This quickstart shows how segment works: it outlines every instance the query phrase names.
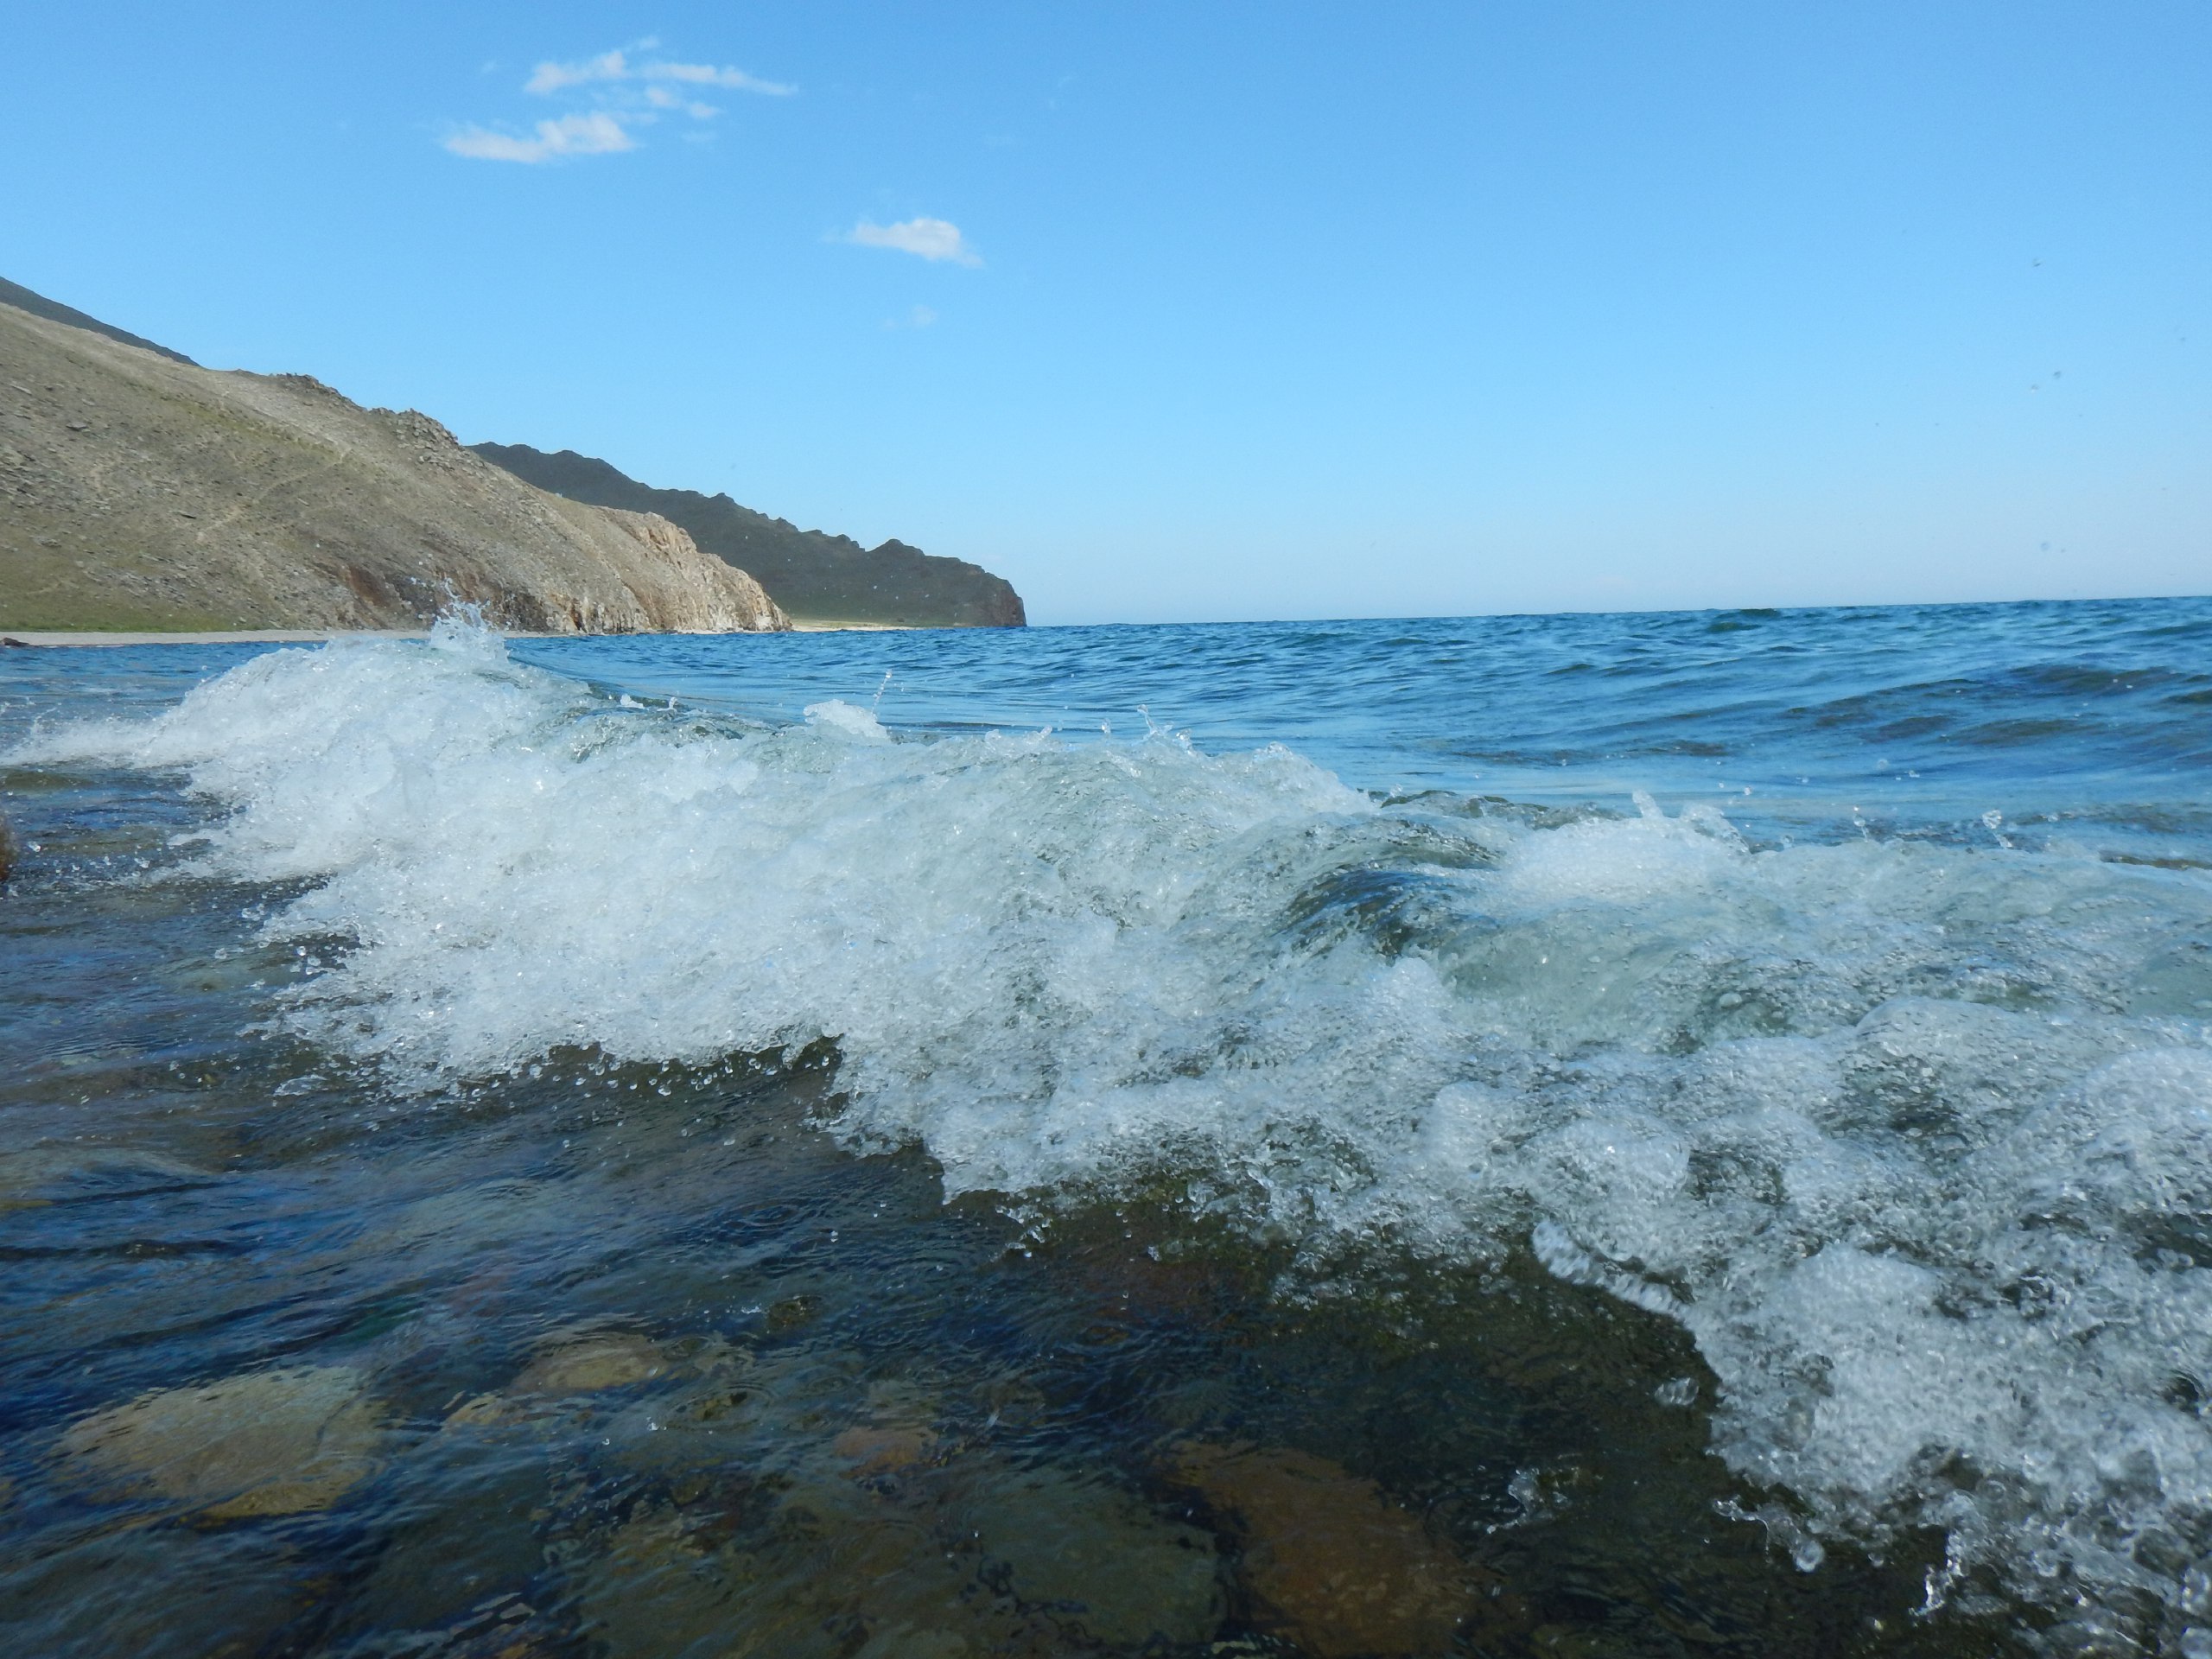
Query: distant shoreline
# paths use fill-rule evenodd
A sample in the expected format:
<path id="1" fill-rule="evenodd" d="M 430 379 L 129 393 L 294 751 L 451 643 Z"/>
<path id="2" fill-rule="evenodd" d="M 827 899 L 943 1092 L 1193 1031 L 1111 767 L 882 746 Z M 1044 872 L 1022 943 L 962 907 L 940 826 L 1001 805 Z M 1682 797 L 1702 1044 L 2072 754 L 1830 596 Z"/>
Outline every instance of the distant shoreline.
<path id="1" fill-rule="evenodd" d="M 69 647 L 269 643 L 322 643 L 340 638 L 426 639 L 429 630 L 331 630 L 162 631 L 124 632 L 85 630 L 59 631 L 0 630 L 0 650 L 12 645 L 31 647 Z M 878 623 L 793 620 L 791 632 L 908 631 L 904 625 Z M 542 634 L 504 630 L 512 638 L 634 638 L 639 635 Z M 719 637 L 700 634 L 680 637 L 696 638 Z"/>
<path id="2" fill-rule="evenodd" d="M 124 646 L 166 644 L 186 645 L 324 642 L 339 637 L 428 638 L 428 631 L 255 630 L 238 631 L 167 631 L 127 632 L 83 630 L 57 631 L 0 631 L 0 648 L 14 645 L 28 646 Z"/>

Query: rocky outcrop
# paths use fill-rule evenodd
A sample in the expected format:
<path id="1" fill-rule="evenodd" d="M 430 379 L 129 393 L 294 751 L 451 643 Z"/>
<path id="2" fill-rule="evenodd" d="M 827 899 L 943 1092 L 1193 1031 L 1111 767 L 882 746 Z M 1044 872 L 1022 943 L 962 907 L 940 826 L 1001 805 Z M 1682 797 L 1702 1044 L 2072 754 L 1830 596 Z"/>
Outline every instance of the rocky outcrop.
<path id="1" fill-rule="evenodd" d="M 791 615 L 803 622 L 917 626 L 1022 626 L 1027 623 L 1023 601 L 1007 581 L 967 561 L 931 555 L 894 539 L 868 549 L 849 537 L 806 530 L 745 507 L 724 493 L 709 497 L 690 490 L 655 488 L 632 479 L 606 461 L 567 449 L 549 454 L 528 446 L 486 442 L 472 446 L 475 452 L 545 491 L 601 506 L 658 513 L 684 527 L 702 550 L 750 572 Z"/>
<path id="2" fill-rule="evenodd" d="M 470 453 L 439 423 L 417 412 L 365 409 L 309 377 L 215 372 L 0 302 L 0 629 L 392 628 L 422 626 L 454 603 L 476 604 L 493 624 L 523 632 L 732 632 L 788 628 L 788 620 L 751 575 L 701 551 L 682 528 L 658 516 L 604 509 L 544 493 Z"/>

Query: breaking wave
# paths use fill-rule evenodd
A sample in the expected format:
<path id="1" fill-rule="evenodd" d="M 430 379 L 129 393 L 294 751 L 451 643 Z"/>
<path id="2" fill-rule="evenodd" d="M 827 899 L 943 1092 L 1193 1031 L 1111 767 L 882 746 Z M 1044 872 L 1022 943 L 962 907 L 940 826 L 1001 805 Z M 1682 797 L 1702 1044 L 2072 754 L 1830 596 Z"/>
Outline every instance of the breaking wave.
<path id="1" fill-rule="evenodd" d="M 1684 1326 L 1718 1382 L 1714 1447 L 1745 1478 L 1788 1488 L 1813 1535 L 1879 1545 L 1900 1527 L 1938 1526 L 1952 1541 L 1929 1603 L 1977 1563 L 2042 1601 L 2147 1592 L 2186 1611 L 2211 1605 L 2212 1319 L 2212 889 L 2202 872 L 2103 862 L 2090 854 L 1850 835 L 1827 845 L 1755 844 L 1716 810 L 1546 813 L 1451 798 L 1379 804 L 1281 747 L 1213 756 L 1163 733 L 1131 741 L 1034 735 L 893 737 L 865 709 L 832 700 L 780 729 L 633 703 L 510 661 L 497 639 L 448 625 L 429 645 L 359 642 L 256 657 L 150 722 L 86 724 L 37 734 L 13 760 L 176 768 L 230 810 L 194 860 L 207 873 L 305 886 L 264 924 L 276 939 L 345 943 L 282 1003 L 288 1027 L 418 1091 L 511 1070 L 563 1045 L 691 1064 L 833 1038 L 842 1053 L 836 1132 L 856 1146 L 923 1145 L 953 1192 L 1103 1192 L 1166 1176 L 1250 1225 L 1337 1249 L 1371 1244 L 1471 1262 L 1519 1251 Z"/>

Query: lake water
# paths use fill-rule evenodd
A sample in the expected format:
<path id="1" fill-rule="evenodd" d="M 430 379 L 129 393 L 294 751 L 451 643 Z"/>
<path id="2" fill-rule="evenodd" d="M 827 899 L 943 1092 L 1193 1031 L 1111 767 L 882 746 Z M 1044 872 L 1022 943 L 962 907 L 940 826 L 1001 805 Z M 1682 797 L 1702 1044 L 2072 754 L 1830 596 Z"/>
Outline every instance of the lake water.
<path id="1" fill-rule="evenodd" d="M 646 1656 L 2212 1653 L 2212 600 L 1963 607 L 507 643 L 449 624 L 430 643 L 0 652 L 0 803 L 26 849 L 0 915 L 0 1622 L 16 1652 L 61 1655 Z"/>

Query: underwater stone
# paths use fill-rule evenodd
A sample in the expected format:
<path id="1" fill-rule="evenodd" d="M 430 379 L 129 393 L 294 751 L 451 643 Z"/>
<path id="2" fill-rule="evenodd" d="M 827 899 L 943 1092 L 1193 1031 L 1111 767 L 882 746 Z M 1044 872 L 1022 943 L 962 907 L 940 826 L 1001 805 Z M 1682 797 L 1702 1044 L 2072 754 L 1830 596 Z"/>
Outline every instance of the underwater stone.
<path id="1" fill-rule="evenodd" d="M 832 1453 L 853 1465 L 850 1472 L 855 1478 L 865 1478 L 908 1467 L 925 1460 L 936 1447 L 936 1436 L 926 1429 L 910 1427 L 855 1426 L 839 1433 L 832 1442 Z"/>
<path id="2" fill-rule="evenodd" d="M 978 1650 L 964 1636 L 951 1630 L 925 1629 L 902 1624 L 879 1627 L 864 1644 L 854 1653 L 851 1659 L 963 1659 Z"/>
<path id="3" fill-rule="evenodd" d="M 1263 1613 L 1265 1625 L 1317 1659 L 1406 1659 L 1446 1653 L 1471 1602 L 1464 1568 L 1447 1550 L 1432 1540 L 1418 1518 L 1387 1501 L 1377 1484 L 1321 1458 L 1287 1448 L 1249 1449 L 1185 1444 L 1174 1453 L 1174 1477 L 1198 1491 L 1244 1546 L 1240 1577 Z"/>
<path id="4" fill-rule="evenodd" d="M 1174 1648 L 1206 1639 L 1226 1611 L 1213 1540 L 1194 1529 L 1162 1518 L 1129 1494 L 1055 1470 L 1021 1471 L 976 1493 L 975 1534 L 988 1561 L 1005 1569 L 1013 1595 L 1054 1619 L 1116 1648 L 1158 1642 Z"/>
<path id="5" fill-rule="evenodd" d="M 505 1658 L 510 1636 L 519 1641 L 534 1626 L 520 1593 L 543 1568 L 545 1550 L 537 1529 L 548 1497 L 545 1464 L 480 1440 L 466 1444 L 448 1440 L 411 1449 L 378 1491 L 383 1515 L 398 1517 L 348 1599 L 348 1624 L 397 1630 L 477 1625 L 501 1639 L 482 1659 Z M 475 1500 L 465 1505 L 440 1501 L 440 1495 L 466 1484 Z M 476 1651 L 456 1648 L 447 1659 Z"/>
<path id="6" fill-rule="evenodd" d="M 64 1434 L 58 1448 L 83 1474 L 101 1484 L 178 1500 L 214 1520 L 290 1515 L 326 1509 L 374 1469 L 381 1432 L 381 1410 L 363 1395 L 363 1378 L 349 1367 L 310 1367 L 250 1373 L 206 1385 L 154 1391 L 80 1421 Z"/>
<path id="7" fill-rule="evenodd" d="M 540 1343 L 532 1359 L 512 1384 L 515 1393 L 563 1395 L 590 1393 L 626 1387 L 671 1373 L 676 1363 L 654 1341 L 633 1332 L 600 1330 L 557 1332 Z"/>
<path id="8" fill-rule="evenodd" d="M 576 1605 L 587 1637 L 607 1659 L 655 1659 L 669 1654 L 775 1656 L 777 1659 L 846 1659 L 864 1634 L 869 1653 L 932 1656 L 986 1653 L 1037 1659 L 1053 1650 L 1033 1641 L 1008 1610 L 970 1593 L 972 1586 L 925 1527 L 849 1489 L 819 1488 L 794 1494 L 769 1532 L 752 1537 L 753 1548 L 715 1542 L 722 1527 L 712 1513 L 645 1509 L 612 1534 L 577 1573 Z"/>

